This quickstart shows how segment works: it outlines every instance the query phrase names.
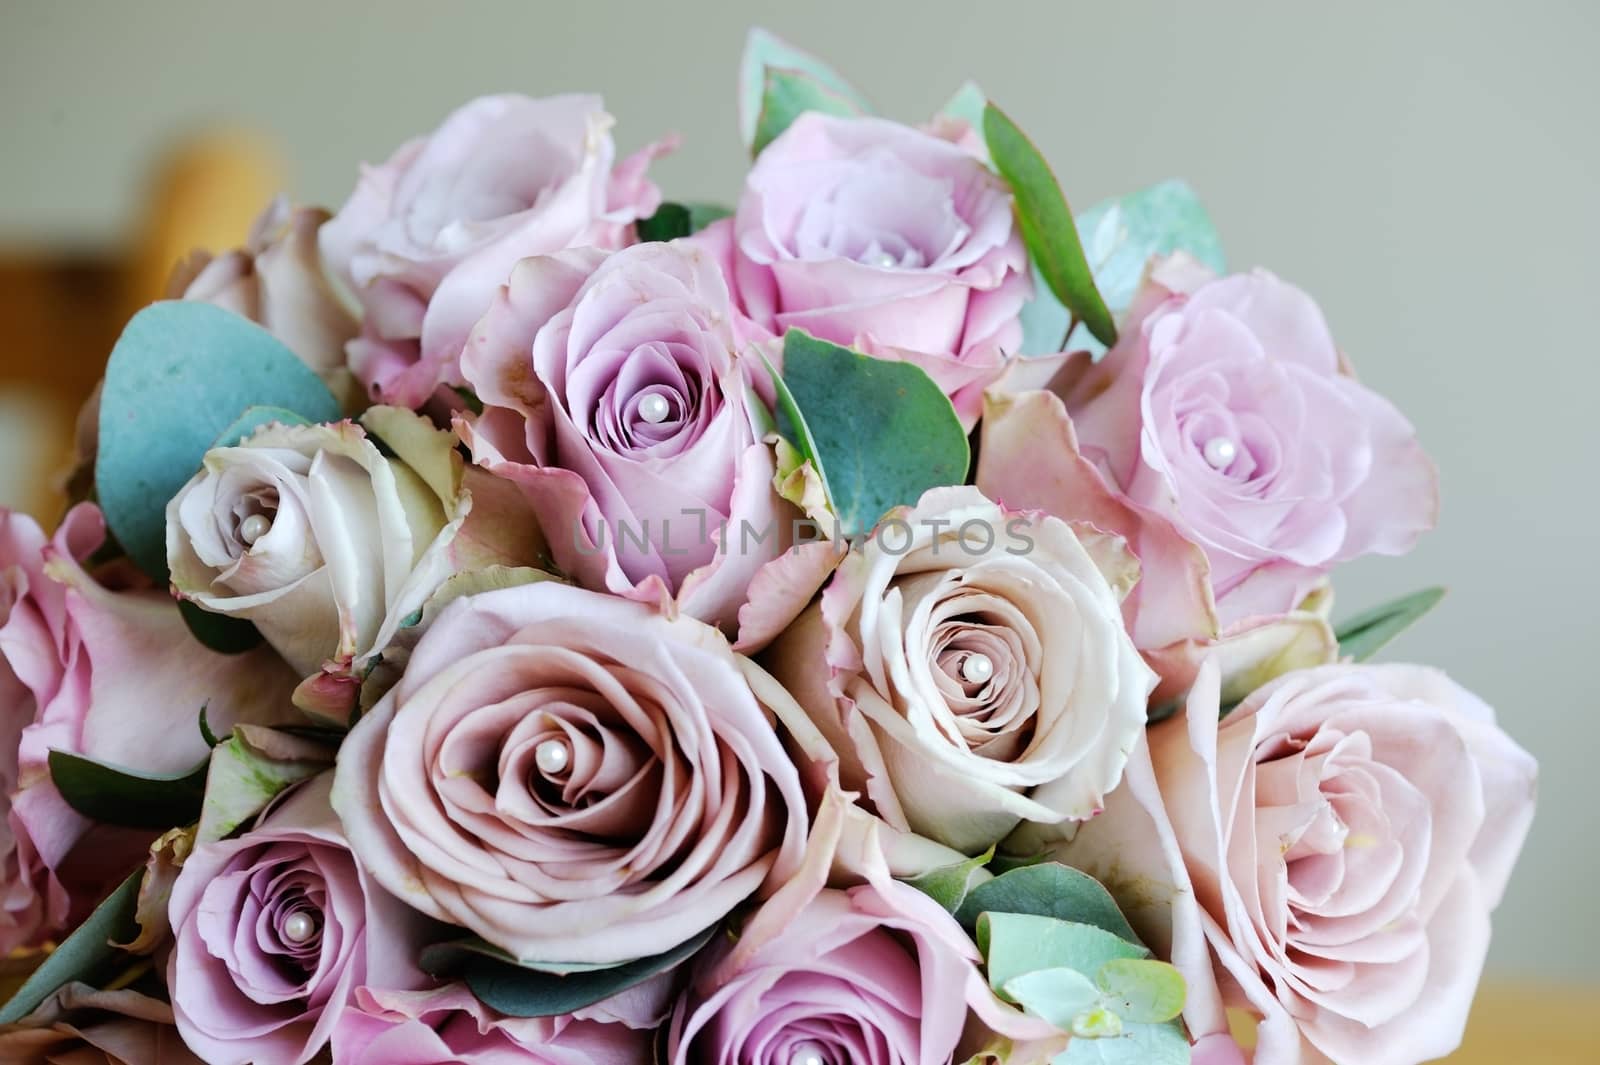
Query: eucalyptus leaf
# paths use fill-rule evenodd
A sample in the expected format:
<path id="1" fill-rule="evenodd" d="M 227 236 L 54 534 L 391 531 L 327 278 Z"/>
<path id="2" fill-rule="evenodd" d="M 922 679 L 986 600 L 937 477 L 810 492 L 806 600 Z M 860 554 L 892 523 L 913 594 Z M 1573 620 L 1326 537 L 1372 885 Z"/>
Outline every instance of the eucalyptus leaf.
<path id="1" fill-rule="evenodd" d="M 984 867 L 993 857 L 995 848 L 991 847 L 986 852 L 965 861 L 934 869 L 918 877 L 905 881 L 932 898 L 948 911 L 954 913 L 958 910 L 973 888 L 991 877 Z"/>
<path id="2" fill-rule="evenodd" d="M 575 965 L 530 967 L 496 957 L 491 953 L 470 949 L 461 950 L 459 974 L 476 996 L 487 1005 L 511 1017 L 556 1016 L 584 1008 L 638 984 L 685 961 L 703 947 L 717 931 L 715 925 L 670 951 L 622 965 L 602 968 Z"/>
<path id="3" fill-rule="evenodd" d="M 1437 605 L 1446 593 L 1446 588 L 1435 586 L 1426 588 L 1351 617 L 1335 628 L 1340 657 L 1365 661 Z"/>
<path id="4" fill-rule="evenodd" d="M 1021 975 L 1043 969 L 1067 967 L 1091 977 L 1112 959 L 1149 957 L 1148 950 L 1095 926 L 1028 914 L 986 912 L 980 916 L 977 926 L 978 946 L 985 956 L 986 970 L 991 987 L 999 992 L 1010 981 Z"/>
<path id="5" fill-rule="evenodd" d="M 1117 330 L 1110 311 L 1097 288 L 1070 209 L 1053 172 L 1036 147 L 1004 112 L 989 102 L 984 111 L 983 133 L 992 161 L 1012 189 L 1018 225 L 1031 256 L 1050 290 L 1102 343 L 1114 344 Z"/>
<path id="6" fill-rule="evenodd" d="M 921 369 L 909 363 L 878 360 L 791 328 L 784 341 L 783 391 L 779 393 L 780 429 L 787 418 L 791 423 L 785 434 L 819 471 L 844 537 L 869 533 L 888 509 L 914 503 L 930 488 L 964 483 L 970 456 L 969 441 L 948 398 Z"/>
<path id="7" fill-rule="evenodd" d="M 256 405 L 248 408 L 217 436 L 211 446 L 217 448 L 237 446 L 260 429 L 270 425 L 303 425 L 310 424 L 306 418 L 286 408 L 266 405 Z"/>
<path id="8" fill-rule="evenodd" d="M 214 748 L 208 770 L 197 835 L 198 841 L 204 843 L 226 838 L 288 788 L 329 768 L 332 763 L 331 752 L 313 741 L 285 735 L 279 738 L 280 744 L 300 748 L 291 752 L 303 757 L 274 757 L 253 744 L 242 732 L 237 731 Z"/>
<path id="9" fill-rule="evenodd" d="M 738 108 L 742 143 L 749 147 L 754 145 L 767 85 L 767 70 L 775 68 L 797 72 L 805 75 L 861 113 L 871 113 L 872 109 L 865 97 L 829 65 L 807 52 L 787 43 L 766 30 L 754 27 L 748 35 L 740 66 Z"/>
<path id="10" fill-rule="evenodd" d="M 123 953 L 112 944 L 131 941 L 139 932 L 135 909 L 144 871 L 142 865 L 116 888 L 43 962 L 0 1010 L 0 1024 L 14 1023 L 31 1013 L 52 993 L 69 983 L 78 981 L 97 986 Z"/>
<path id="11" fill-rule="evenodd" d="M 980 138 L 983 130 L 984 110 L 987 104 L 987 97 L 981 87 L 974 82 L 969 81 L 962 84 L 940 110 L 940 114 L 966 123 Z"/>
<path id="12" fill-rule="evenodd" d="M 1074 969 L 1062 967 L 1035 970 L 1017 976 L 1006 982 L 1002 990 L 1004 996 L 1030 1013 L 1045 1020 L 1063 1030 L 1070 1030 L 1074 1018 L 1084 1011 L 1098 1005 L 1102 994 L 1094 982 Z"/>
<path id="13" fill-rule="evenodd" d="M 52 782 L 69 806 L 89 819 L 106 824 L 142 829 L 166 829 L 193 822 L 200 812 L 204 795 L 208 761 L 185 773 L 172 775 L 152 775 L 96 761 L 61 750 L 51 750 L 47 756 Z"/>
<path id="14" fill-rule="evenodd" d="M 857 116 L 862 112 L 846 98 L 801 71 L 771 68 L 766 71 L 762 103 L 751 154 L 757 154 L 784 133 L 801 114 L 810 111 L 841 117 Z"/>
<path id="15" fill-rule="evenodd" d="M 1173 965 L 1152 959 L 1118 958 L 1105 963 L 1095 977 L 1095 983 L 1106 996 L 1105 1005 L 1127 1022 L 1150 1024 L 1161 1023 L 1174 1019 L 1182 1012 L 1186 998 L 1186 985 L 1182 976 Z"/>
<path id="16" fill-rule="evenodd" d="M 689 235 L 692 231 L 690 212 L 685 205 L 664 201 L 653 215 L 636 223 L 637 237 L 642 242 L 653 242 L 668 241 Z"/>
<path id="17" fill-rule="evenodd" d="M 1142 1024 L 1126 1025 L 1121 1035 L 1108 1038 L 1074 1038 L 1065 1051 L 1053 1060 L 1052 1065 L 1188 1065 L 1191 1061 L 1191 1048 L 1181 1028 L 1175 1023 L 1158 1025 Z"/>
<path id="18" fill-rule="evenodd" d="M 1047 862 L 1013 869 L 975 887 L 956 911 L 957 918 L 968 930 L 976 927 L 980 913 L 987 912 L 1029 914 L 1092 925 L 1135 944 L 1139 943 L 1138 937 L 1107 890 L 1088 874 L 1056 862 Z"/>
<path id="19" fill-rule="evenodd" d="M 99 420 L 99 446 L 95 477 L 97 498 L 113 535 L 137 566 L 163 585 L 168 579 L 165 549 L 165 510 L 168 502 L 198 470 L 205 452 L 252 406 L 279 407 L 316 422 L 340 419 L 341 407 L 319 378 L 273 335 L 241 316 L 203 302 L 166 300 L 147 307 L 132 318 L 113 349 L 107 367 Z"/>
<path id="20" fill-rule="evenodd" d="M 222 654 L 239 654 L 253 649 L 263 643 L 263 638 L 254 624 L 247 620 L 207 611 L 193 601 L 180 599 L 178 603 L 180 614 L 192 635 L 205 647 Z"/>

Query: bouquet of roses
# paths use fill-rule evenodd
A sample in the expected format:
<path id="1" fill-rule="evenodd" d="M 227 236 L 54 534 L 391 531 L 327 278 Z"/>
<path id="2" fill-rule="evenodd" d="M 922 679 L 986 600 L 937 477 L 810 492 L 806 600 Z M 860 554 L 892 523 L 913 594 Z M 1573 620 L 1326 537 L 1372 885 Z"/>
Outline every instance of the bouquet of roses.
<path id="1" fill-rule="evenodd" d="M 1013 121 L 972 85 L 919 127 L 873 116 L 859 92 L 816 59 L 756 32 L 741 70 L 742 131 L 755 159 L 734 208 L 666 202 L 647 171 L 669 139 L 619 161 L 599 97 L 484 97 L 366 170 L 338 214 L 273 205 L 243 248 L 181 265 L 169 295 L 130 320 L 82 423 L 80 500 L 51 536 L 20 513 L 0 516 L 0 947 L 13 991 L 0 1016 L 4 1061 L 852 1065 L 1423 1062 L 1459 1043 L 1499 899 L 1532 817 L 1536 767 L 1479 700 L 1431 668 L 1363 661 L 1440 597 L 1430 589 L 1330 626 L 1330 571 L 1347 558 L 1404 552 L 1436 518 L 1436 473 L 1401 413 L 1358 381 L 1310 296 L 1265 271 L 1225 274 L 1217 235 L 1188 187 L 1172 181 L 1073 216 L 1050 168 Z"/>

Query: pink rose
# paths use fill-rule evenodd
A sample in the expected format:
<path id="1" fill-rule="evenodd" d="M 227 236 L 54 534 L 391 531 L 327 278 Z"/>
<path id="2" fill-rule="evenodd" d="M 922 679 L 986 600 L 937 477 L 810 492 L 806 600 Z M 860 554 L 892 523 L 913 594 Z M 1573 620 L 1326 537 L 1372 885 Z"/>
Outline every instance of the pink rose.
<path id="1" fill-rule="evenodd" d="M 881 356 L 916 362 L 950 395 L 969 426 L 981 408 L 983 389 L 999 377 L 1021 342 L 1020 309 L 1033 291 L 1026 250 L 1013 222 L 1011 194 L 1003 181 L 968 151 L 937 136 L 877 118 L 839 118 L 812 112 L 801 116 L 757 157 L 734 218 L 710 227 L 707 240 L 731 240 L 732 274 L 739 305 L 756 323 L 778 334 L 792 327 Z"/>
<path id="2" fill-rule="evenodd" d="M 43 1004 L 20 1022 L 0 1028 L 0 1059 L 12 1065 L 203 1065 L 184 1045 L 173 1026 L 173 1014 L 170 1005 L 133 990 L 98 990 L 81 983 L 70 983 L 51 995 Z"/>
<path id="3" fill-rule="evenodd" d="M 952 916 L 916 889 L 889 879 L 877 885 L 819 892 L 796 912 L 766 926 L 776 933 L 758 944 L 726 939 L 703 956 L 692 986 L 680 1000 L 668 1027 L 667 1060 L 671 1065 L 738 1062 L 742 1065 L 937 1065 L 967 1058 L 981 1049 L 983 1026 L 997 1022 L 1014 1034 L 1038 1037 L 1050 1028 L 1009 1012 L 990 992 L 977 966 L 981 956 Z"/>
<path id="4" fill-rule="evenodd" d="M 360 405 L 361 393 L 345 365 L 345 346 L 358 332 L 358 324 L 325 274 L 318 248 L 318 229 L 331 218 L 326 211 L 315 208 L 293 208 L 281 197 L 268 206 L 254 224 L 245 245 L 218 255 L 199 250 L 177 265 L 168 281 L 167 298 L 208 302 L 234 312 L 263 326 L 278 338 L 327 383 L 331 391 L 352 409 Z"/>
<path id="5" fill-rule="evenodd" d="M 339 752 L 335 802 L 356 851 L 378 881 L 423 913 L 462 925 L 521 960 L 610 964 L 665 952 L 718 922 L 747 898 L 785 882 L 799 865 L 808 825 L 799 777 L 744 673 L 756 667 L 732 652 L 718 632 L 685 616 L 671 621 L 640 604 L 548 581 L 462 598 L 443 610 L 417 645 L 401 681 L 353 730 Z"/>
<path id="6" fill-rule="evenodd" d="M 538 515 L 558 567 L 581 585 L 684 611 L 731 630 L 758 569 L 782 554 L 791 542 L 795 513 L 773 490 L 775 459 L 758 420 L 767 418 L 751 390 L 771 391 L 758 354 L 743 350 L 724 278 L 710 255 L 694 242 L 646 243 L 610 255 L 587 248 L 523 261 L 473 333 L 462 359 L 463 373 L 486 407 L 482 416 L 461 428 L 477 463 L 521 486 Z M 792 604 L 796 613 L 824 576 L 820 571 Z"/>
<path id="7" fill-rule="evenodd" d="M 358 296 L 366 314 L 362 333 L 349 349 L 351 367 L 377 399 L 411 407 L 424 403 L 438 384 L 459 382 L 457 360 L 468 333 L 520 258 L 586 245 L 615 248 L 629 241 L 631 223 L 654 212 L 660 201 L 659 190 L 644 177 L 647 166 L 667 146 L 653 145 L 613 168 L 612 120 L 597 96 L 568 95 L 537 99 L 503 94 L 477 99 L 454 112 L 430 135 L 407 142 L 383 165 L 365 168 L 352 197 L 320 234 L 323 253 Z"/>
<path id="8" fill-rule="evenodd" d="M 1185 1021 L 1196 1038 L 1228 1031 L 1225 1007 L 1245 1010 L 1260 1018 L 1257 1065 L 1360 1061 L 1381 1065 L 1409 1065 L 1445 1056 L 1459 1043 L 1489 943 L 1490 921 L 1533 817 L 1536 762 L 1496 726 L 1491 708 L 1435 670 L 1410 665 L 1330 666 L 1291 673 L 1262 688 L 1220 722 L 1217 668 L 1206 664 L 1182 715 L 1149 731 L 1149 743 L 1129 762 L 1127 785 L 1057 855 L 1112 884 L 1140 885 L 1120 899 L 1146 942 L 1184 971 L 1189 990 Z"/>
<path id="9" fill-rule="evenodd" d="M 50 780 L 48 752 L 56 748 L 147 773 L 174 773 L 194 768 L 209 752 L 197 724 L 202 705 L 214 727 L 224 731 L 240 721 L 271 723 L 293 715 L 286 701 L 294 680 L 292 673 L 266 649 L 234 657 L 207 651 L 191 638 L 171 597 L 120 566 L 102 571 L 98 581 L 82 565 L 105 541 L 104 520 L 95 506 L 86 503 L 72 509 L 49 541 L 31 518 L 0 509 L 0 814 L 0 953 L 47 938 L 77 917 L 138 860 L 149 841 L 148 834 L 97 828 L 66 805 Z"/>
<path id="10" fill-rule="evenodd" d="M 1246 617 L 1283 614 L 1298 605 L 1334 565 L 1363 554 L 1403 554 L 1437 518 L 1437 475 L 1408 422 L 1387 400 L 1354 381 L 1317 306 L 1306 293 L 1262 270 L 1213 280 L 1199 265 L 1179 259 L 1158 264 L 1136 300 L 1116 348 L 1065 386 L 1063 394 L 1084 454 L 1132 502 L 1169 518 L 1181 533 L 1204 551 L 1220 620 L 1225 626 Z"/>
<path id="11" fill-rule="evenodd" d="M 186 860 L 173 888 L 168 907 L 174 938 L 166 975 L 178 1027 L 186 1043 L 211 1065 L 299 1065 L 312 1059 L 325 1044 L 356 988 L 373 980 L 395 988 L 420 986 L 423 979 L 413 962 L 430 929 L 427 922 L 382 891 L 354 859 L 329 805 L 331 775 L 325 774 L 292 791 L 243 837 L 199 845 Z"/>
<path id="12" fill-rule="evenodd" d="M 345 1065 L 635 1065 L 651 1060 L 654 1032 L 575 1016 L 528 1018 L 502 1017 L 482 1004 L 465 986 L 453 984 L 430 991 L 401 992 L 362 988 L 356 992 L 354 1005 L 347 1007 L 333 1034 L 333 1059 Z"/>

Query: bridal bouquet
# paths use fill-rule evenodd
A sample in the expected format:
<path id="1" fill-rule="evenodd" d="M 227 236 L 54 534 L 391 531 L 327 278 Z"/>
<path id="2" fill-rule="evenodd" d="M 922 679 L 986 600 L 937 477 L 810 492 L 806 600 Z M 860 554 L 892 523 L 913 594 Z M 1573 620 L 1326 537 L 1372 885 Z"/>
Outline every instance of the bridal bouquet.
<path id="1" fill-rule="evenodd" d="M 51 535 L 21 513 L 0 516 L 0 949 L 12 991 L 0 1017 L 0 1057 L 9 1062 L 803 1065 L 1420 1063 L 1459 1043 L 1499 901 L 1532 817 L 1537 767 L 1481 701 L 1432 668 L 1366 660 L 1440 597 L 1428 589 L 1331 625 L 1331 571 L 1357 555 L 1403 553 L 1436 519 L 1437 475 L 1401 412 L 1358 380 L 1311 296 L 1267 271 L 1226 272 L 1217 235 L 1189 187 L 1173 181 L 1073 215 L 1052 171 L 1012 118 L 971 85 L 921 125 L 888 120 L 817 59 L 756 32 L 741 69 L 742 131 L 754 161 L 730 207 L 667 201 L 648 173 L 670 138 L 619 160 L 599 97 L 484 97 L 366 169 L 339 213 L 272 205 L 242 248 L 180 265 L 169 295 L 129 321 L 81 427 L 80 499 Z"/>

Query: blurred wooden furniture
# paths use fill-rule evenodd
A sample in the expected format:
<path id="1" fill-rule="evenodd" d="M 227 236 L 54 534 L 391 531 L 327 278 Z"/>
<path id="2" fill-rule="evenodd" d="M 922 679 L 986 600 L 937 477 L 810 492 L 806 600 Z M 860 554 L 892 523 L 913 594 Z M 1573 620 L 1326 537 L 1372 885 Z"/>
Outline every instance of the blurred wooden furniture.
<path id="1" fill-rule="evenodd" d="M 58 517 L 63 500 L 57 485 L 70 457 L 75 414 L 101 374 L 109 352 L 130 313 L 162 295 L 171 266 L 195 248 L 225 248 L 242 243 L 254 218 L 284 186 L 284 169 L 277 150 L 252 134 L 226 131 L 197 136 L 176 146 L 149 181 L 148 206 L 131 240 L 124 246 L 66 253 L 54 248 L 0 248 L 0 320 L 6 341 L 0 348 L 0 475 L 1 504 L 27 510 L 48 523 Z"/>

